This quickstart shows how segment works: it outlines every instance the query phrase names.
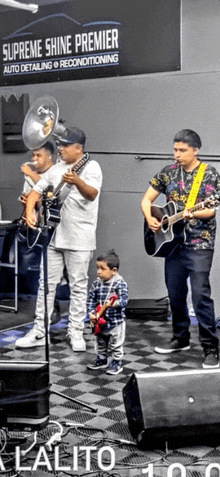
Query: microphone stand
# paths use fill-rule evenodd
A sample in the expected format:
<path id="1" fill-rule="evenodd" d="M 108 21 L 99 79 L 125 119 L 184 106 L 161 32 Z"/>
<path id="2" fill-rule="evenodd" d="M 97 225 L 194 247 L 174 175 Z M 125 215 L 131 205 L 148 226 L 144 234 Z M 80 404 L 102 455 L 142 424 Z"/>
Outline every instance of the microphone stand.
<path id="1" fill-rule="evenodd" d="M 48 308 L 47 304 L 48 284 L 48 272 L 47 253 L 47 249 L 49 237 L 48 214 L 48 212 L 52 202 L 47 196 L 47 189 L 43 194 L 42 198 L 43 218 L 43 225 L 42 229 L 43 241 L 43 269 L 44 291 L 44 315 L 45 337 L 45 356 L 48 366 L 49 371 L 50 358 L 49 353 L 49 327 Z M 95 408 L 86 403 L 70 397 L 53 389 L 50 389 L 50 393 L 63 397 L 72 402 L 85 407 L 86 408 L 95 413 L 97 412 L 97 408 Z"/>

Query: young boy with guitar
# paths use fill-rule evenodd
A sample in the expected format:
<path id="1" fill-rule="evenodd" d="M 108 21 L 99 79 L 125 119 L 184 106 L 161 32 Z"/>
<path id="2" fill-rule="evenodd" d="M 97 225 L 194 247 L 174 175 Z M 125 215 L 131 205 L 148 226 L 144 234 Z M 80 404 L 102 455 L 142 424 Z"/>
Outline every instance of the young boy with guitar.
<path id="1" fill-rule="evenodd" d="M 88 312 L 92 329 L 95 336 L 95 343 L 97 355 L 95 362 L 87 365 L 88 369 L 94 370 L 98 369 L 107 368 L 106 374 L 116 375 L 123 371 L 122 365 L 123 349 L 123 345 L 125 338 L 125 310 L 128 298 L 128 293 L 127 284 L 118 272 L 119 266 L 119 258 L 115 252 L 112 250 L 98 257 L 96 261 L 97 269 L 97 278 L 92 284 L 88 298 Z"/>
<path id="2" fill-rule="evenodd" d="M 219 204 L 220 177 L 214 167 L 202 163 L 196 155 L 201 147 L 201 139 L 197 133 L 188 129 L 183 129 L 176 134 L 173 141 L 174 147 L 174 157 L 175 163 L 165 167 L 151 179 L 149 187 L 142 201 L 142 209 L 145 219 L 145 248 L 148 249 L 148 235 L 146 228 L 151 232 L 151 238 L 155 239 L 155 247 L 150 246 L 150 255 L 165 256 L 165 279 L 169 295 L 172 314 L 173 336 L 171 341 L 155 348 L 155 352 L 166 354 L 190 349 L 190 335 L 189 331 L 190 321 L 187 305 L 187 279 L 190 278 L 193 306 L 199 325 L 199 337 L 205 356 L 203 368 L 219 368 L 218 351 L 218 345 L 219 341 L 216 335 L 216 323 L 209 279 L 213 256 L 216 229 L 215 208 L 215 197 Z M 177 213 L 170 217 L 167 209 L 164 216 L 156 213 L 153 204 L 160 193 L 165 194 L 167 202 Z M 177 214 L 181 218 L 182 234 L 179 227 L 175 238 L 175 229 L 172 230 L 172 224 L 176 219 Z M 157 238 L 166 237 L 168 231 L 167 243 L 168 247 L 167 252 L 162 253 L 163 246 L 160 239 L 157 247 Z"/>

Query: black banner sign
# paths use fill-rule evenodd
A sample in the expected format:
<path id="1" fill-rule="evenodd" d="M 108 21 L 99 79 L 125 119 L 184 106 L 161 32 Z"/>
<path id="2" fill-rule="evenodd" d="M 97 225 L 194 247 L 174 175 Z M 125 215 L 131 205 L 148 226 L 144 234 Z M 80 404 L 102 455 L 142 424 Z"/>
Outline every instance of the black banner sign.
<path id="1" fill-rule="evenodd" d="M 39 7 L 39 11 L 35 14 L 18 10 L 3 13 L 0 17 L 1 39 L 0 78 L 0 85 L 10 85 L 61 81 L 112 76 L 132 75 L 166 71 L 172 71 L 180 69 L 180 0 L 130 0 L 82 0 L 70 0 L 66 2 Z"/>

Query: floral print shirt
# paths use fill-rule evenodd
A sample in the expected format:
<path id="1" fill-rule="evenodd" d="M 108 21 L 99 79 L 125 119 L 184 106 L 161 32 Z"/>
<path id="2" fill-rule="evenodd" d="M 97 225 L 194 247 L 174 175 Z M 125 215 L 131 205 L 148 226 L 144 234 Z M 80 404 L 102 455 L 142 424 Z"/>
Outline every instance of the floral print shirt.
<path id="1" fill-rule="evenodd" d="M 177 212 L 181 211 L 185 208 L 194 177 L 196 174 L 199 166 L 191 172 L 187 172 L 178 164 L 176 163 L 165 167 L 151 179 L 150 183 L 152 187 L 160 193 L 164 193 L 166 196 L 167 202 L 172 201 L 176 203 Z M 216 229 L 216 221 L 215 216 L 208 219 L 194 219 L 187 221 L 184 229 L 185 233 L 184 248 L 203 249 L 214 249 L 214 245 Z M 220 193 L 220 176 L 214 167 L 207 165 L 201 185 L 196 199 L 196 203 L 200 202 L 216 193 Z"/>

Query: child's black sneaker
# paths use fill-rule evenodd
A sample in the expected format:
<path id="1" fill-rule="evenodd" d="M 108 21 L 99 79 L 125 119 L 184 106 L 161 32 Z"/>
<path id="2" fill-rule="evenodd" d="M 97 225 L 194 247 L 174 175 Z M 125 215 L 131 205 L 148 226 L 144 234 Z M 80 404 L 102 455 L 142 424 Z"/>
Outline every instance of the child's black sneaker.
<path id="1" fill-rule="evenodd" d="M 123 371 L 122 362 L 113 359 L 109 364 L 108 369 L 106 372 L 106 374 L 116 375 Z"/>
<path id="2" fill-rule="evenodd" d="M 98 356 L 96 357 L 98 358 L 96 358 L 94 363 L 88 364 L 87 367 L 88 369 L 93 370 L 105 368 L 109 367 L 108 366 L 107 359 L 103 359 Z"/>

